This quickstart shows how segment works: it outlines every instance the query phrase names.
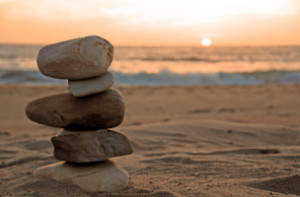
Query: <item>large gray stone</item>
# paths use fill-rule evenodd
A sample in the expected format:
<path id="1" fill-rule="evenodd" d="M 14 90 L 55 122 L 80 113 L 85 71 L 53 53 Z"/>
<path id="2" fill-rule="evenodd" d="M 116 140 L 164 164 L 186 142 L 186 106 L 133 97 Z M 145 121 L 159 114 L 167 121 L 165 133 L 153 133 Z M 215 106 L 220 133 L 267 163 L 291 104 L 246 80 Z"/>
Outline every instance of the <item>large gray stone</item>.
<path id="1" fill-rule="evenodd" d="M 122 122 L 124 115 L 124 103 L 121 94 L 116 89 L 110 89 L 101 93 L 85 97 L 77 98 L 79 97 L 73 97 L 70 93 L 60 94 L 45 97 L 32 101 L 26 106 L 26 114 L 29 119 L 35 122 L 46 125 L 56 127 L 67 128 L 71 130 L 93 130 L 111 128 L 118 126 Z"/>
<path id="2" fill-rule="evenodd" d="M 62 162 L 60 162 L 40 167 L 35 170 L 33 174 L 36 177 L 51 179 L 61 182 L 66 183 L 73 184 L 78 186 L 82 189 L 89 192 L 109 192 L 123 190 L 128 186 L 129 176 L 127 172 L 121 168 L 117 166 L 114 162 L 110 161 L 105 162 L 89 164 L 81 165 L 83 164 L 73 164 Z"/>
<path id="3" fill-rule="evenodd" d="M 132 148 L 129 141 L 127 137 L 117 132 L 110 130 L 106 130 L 90 131 L 74 132 L 66 131 L 65 130 L 58 135 L 51 138 L 51 141 L 54 147 L 54 155 L 57 159 L 70 162 L 80 163 L 84 163 L 102 161 L 106 160 L 113 157 L 125 155 L 132 153 Z"/>
<path id="4" fill-rule="evenodd" d="M 38 67 L 42 74 L 50 77 L 62 79 L 71 79 L 75 80 L 89 78 L 99 76 L 106 72 L 112 61 L 113 57 L 113 46 L 106 40 L 98 36 L 86 36 L 88 37 L 79 38 L 65 41 L 45 46 L 40 50 L 38 55 L 37 60 Z"/>
<path id="5" fill-rule="evenodd" d="M 114 79 L 113 74 L 110 72 L 108 71 L 98 77 L 81 80 L 69 80 L 68 83 L 69 87 L 68 88 L 73 96 L 77 97 L 81 97 L 90 95 L 102 92 L 108 89 L 113 85 Z"/>

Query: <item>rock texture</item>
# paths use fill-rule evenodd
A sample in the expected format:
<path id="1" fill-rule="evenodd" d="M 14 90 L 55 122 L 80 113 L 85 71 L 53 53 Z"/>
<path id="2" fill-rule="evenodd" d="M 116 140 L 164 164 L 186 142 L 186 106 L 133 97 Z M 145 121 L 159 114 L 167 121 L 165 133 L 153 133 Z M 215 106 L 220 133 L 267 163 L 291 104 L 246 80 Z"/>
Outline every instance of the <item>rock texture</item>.
<path id="1" fill-rule="evenodd" d="M 107 71 L 102 75 L 98 77 L 83 80 L 79 80 L 73 81 L 75 80 L 70 80 L 68 81 L 69 89 L 72 95 L 76 97 L 81 97 L 90 95 L 102 92 L 108 89 L 112 86 L 114 82 L 114 78 L 111 72 Z"/>
<path id="2" fill-rule="evenodd" d="M 116 89 L 110 89 L 99 94 L 89 96 L 82 98 L 73 97 L 70 93 L 60 94 L 45 97 L 32 101 L 26 106 L 26 114 L 29 119 L 35 122 L 49 126 L 65 128 L 72 130 L 93 130 L 110 128 L 118 126 L 122 122 L 124 115 L 124 103 L 121 95 Z"/>
<path id="3" fill-rule="evenodd" d="M 102 161 L 106 160 L 113 157 L 125 155 L 132 153 L 132 148 L 129 141 L 127 137 L 117 132 L 110 130 L 100 130 L 96 131 L 90 131 L 74 132 L 66 134 L 60 134 L 51 138 L 51 141 L 54 147 L 54 155 L 57 159 L 69 162 L 82 163 Z"/>
<path id="4" fill-rule="evenodd" d="M 89 192 L 101 192 L 116 191 L 124 189 L 128 186 L 129 177 L 127 172 L 120 168 L 114 163 L 110 161 L 107 161 L 96 164 L 95 163 L 82 165 L 78 164 L 69 164 L 64 162 L 60 162 L 41 167 L 36 169 L 33 174 L 36 177 L 41 177 L 55 180 L 60 182 L 74 184 L 78 186 L 82 189 Z"/>
<path id="5" fill-rule="evenodd" d="M 106 72 L 112 61 L 113 57 L 113 46 L 106 40 L 98 36 L 86 36 L 88 37 L 79 38 L 62 42 L 57 43 L 43 47 L 39 52 L 37 59 L 38 67 L 41 73 L 47 76 L 55 78 L 64 79 L 69 79 L 76 80 L 94 77 L 99 76 Z"/>

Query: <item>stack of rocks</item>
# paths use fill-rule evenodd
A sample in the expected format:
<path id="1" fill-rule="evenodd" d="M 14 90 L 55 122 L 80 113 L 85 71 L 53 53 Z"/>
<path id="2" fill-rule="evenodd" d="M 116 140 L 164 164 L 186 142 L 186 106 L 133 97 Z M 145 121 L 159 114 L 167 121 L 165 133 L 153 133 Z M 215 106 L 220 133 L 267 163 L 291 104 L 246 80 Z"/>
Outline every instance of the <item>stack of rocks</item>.
<path id="1" fill-rule="evenodd" d="M 89 36 L 87 37 L 70 40 L 46 46 L 40 50 L 37 60 L 38 67 L 42 74 L 51 77 L 61 79 L 68 79 L 70 93 L 59 94 L 41 98 L 33 101 L 28 104 L 26 110 L 26 114 L 29 119 L 37 123 L 54 127 L 64 128 L 58 135 L 51 138 L 51 141 L 54 147 L 54 157 L 63 161 L 57 163 L 41 167 L 35 170 L 34 176 L 39 177 L 51 178 L 58 181 L 75 184 L 87 191 L 93 192 L 102 191 L 114 191 L 121 190 L 127 187 L 129 178 L 127 172 L 108 159 L 113 157 L 125 155 L 132 153 L 132 148 L 127 137 L 115 131 L 107 129 L 118 126 L 122 122 L 124 115 L 124 104 L 123 99 L 118 90 L 110 88 L 114 81 L 113 75 L 107 70 L 112 61 L 113 55 L 113 47 L 108 41 L 97 36 Z"/>

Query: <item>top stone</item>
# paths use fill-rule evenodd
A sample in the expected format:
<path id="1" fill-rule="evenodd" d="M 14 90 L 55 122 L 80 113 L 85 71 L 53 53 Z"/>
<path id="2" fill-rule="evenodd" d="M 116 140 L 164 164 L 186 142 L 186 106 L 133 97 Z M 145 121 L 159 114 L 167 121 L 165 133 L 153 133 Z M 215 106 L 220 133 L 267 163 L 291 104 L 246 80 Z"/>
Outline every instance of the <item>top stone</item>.
<path id="1" fill-rule="evenodd" d="M 41 73 L 47 76 L 60 79 L 64 79 L 77 80 L 95 77 L 99 76 L 106 72 L 112 61 L 113 57 L 113 46 L 106 40 L 98 36 L 86 36 L 88 37 L 79 38 L 65 41 L 46 46 L 42 48 L 39 52 L 37 59 L 38 67 Z"/>

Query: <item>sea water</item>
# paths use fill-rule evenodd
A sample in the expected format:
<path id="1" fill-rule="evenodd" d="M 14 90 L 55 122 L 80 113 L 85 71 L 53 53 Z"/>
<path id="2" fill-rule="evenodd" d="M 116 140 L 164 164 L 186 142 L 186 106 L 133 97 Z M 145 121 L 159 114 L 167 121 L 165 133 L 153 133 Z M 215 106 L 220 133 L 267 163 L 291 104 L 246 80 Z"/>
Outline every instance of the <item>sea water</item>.
<path id="1" fill-rule="evenodd" d="M 271 47 L 114 47 L 114 59 L 110 69 L 115 75 L 115 84 L 142 85 L 248 85 L 274 83 L 300 83 L 300 46 L 275 46 Z M 36 63 L 36 59 L 39 49 L 43 46 L 37 45 L 0 45 L 0 84 L 66 84 L 68 80 L 62 80 L 46 77 L 39 73 Z"/>

